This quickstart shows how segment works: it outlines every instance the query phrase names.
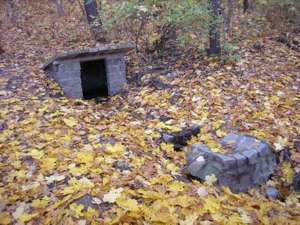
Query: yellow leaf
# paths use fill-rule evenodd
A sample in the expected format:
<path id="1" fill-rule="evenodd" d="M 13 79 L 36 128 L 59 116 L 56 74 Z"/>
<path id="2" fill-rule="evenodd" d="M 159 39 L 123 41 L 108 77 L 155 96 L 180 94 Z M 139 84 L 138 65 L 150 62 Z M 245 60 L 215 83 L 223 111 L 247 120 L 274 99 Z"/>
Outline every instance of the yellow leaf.
<path id="1" fill-rule="evenodd" d="M 171 183 L 169 186 L 168 184 L 169 190 L 174 191 L 184 191 L 184 184 L 181 182 L 175 182 Z"/>
<path id="2" fill-rule="evenodd" d="M 216 130 L 218 130 L 221 126 L 221 125 L 225 123 L 225 121 L 221 120 L 217 120 L 219 121 L 216 121 L 212 123 L 212 127 Z"/>
<path id="3" fill-rule="evenodd" d="M 95 155 L 94 152 L 87 151 L 85 152 L 81 152 L 77 153 L 75 161 L 78 163 L 80 163 L 89 164 L 93 162 L 94 160 Z"/>
<path id="4" fill-rule="evenodd" d="M 225 132 L 220 129 L 219 128 L 216 132 L 216 135 L 221 138 L 222 137 L 223 137 L 227 134 Z"/>
<path id="5" fill-rule="evenodd" d="M 132 199 L 126 199 L 121 197 L 116 200 L 117 205 L 126 210 L 131 211 L 138 211 L 139 209 L 138 202 L 136 200 Z"/>
<path id="6" fill-rule="evenodd" d="M 86 212 L 85 211 L 85 216 L 89 219 L 91 219 L 95 214 L 96 216 L 96 210 L 90 207 L 89 206 Z"/>
<path id="7" fill-rule="evenodd" d="M 18 160 L 11 163 L 11 165 L 16 169 L 20 169 L 22 165 L 22 162 Z"/>
<path id="8" fill-rule="evenodd" d="M 176 126 L 169 125 L 162 122 L 161 122 L 157 124 L 156 127 L 156 128 L 167 131 L 172 132 L 176 132 L 181 131 L 181 128 L 180 128 Z"/>
<path id="9" fill-rule="evenodd" d="M 144 216 L 146 220 L 152 223 L 174 224 L 178 224 L 177 218 L 175 213 L 170 212 L 170 209 L 164 206 L 162 206 L 158 204 L 154 205 L 151 206 L 153 207 L 149 207 L 143 206 L 142 208 Z"/>
<path id="10" fill-rule="evenodd" d="M 37 216 L 39 215 L 37 213 L 31 214 L 23 213 L 25 214 L 20 215 L 18 219 L 22 222 L 25 223 L 31 220 Z"/>
<path id="11" fill-rule="evenodd" d="M 162 184 L 166 185 L 167 184 L 174 179 L 169 175 L 165 174 L 167 175 L 162 175 L 155 177 L 150 180 L 150 183 L 153 185 L 158 184 Z"/>
<path id="12" fill-rule="evenodd" d="M 74 192 L 78 192 L 80 190 L 93 188 L 94 187 L 94 183 L 87 178 L 85 177 L 82 178 L 78 180 L 74 178 L 71 178 L 68 183 L 69 185 L 59 192 L 60 194 L 64 195 L 73 194 Z"/>
<path id="13" fill-rule="evenodd" d="M 142 195 L 142 197 L 145 199 L 155 200 L 164 198 L 164 196 L 158 192 L 153 191 L 149 191 L 141 190 L 141 189 L 137 191 Z"/>
<path id="14" fill-rule="evenodd" d="M 83 217 L 83 212 L 82 212 L 84 208 L 84 205 L 80 204 L 77 204 L 73 203 L 69 206 L 70 208 L 70 209 L 73 213 L 73 215 L 77 218 L 81 217 L 82 215 Z"/>
<path id="15" fill-rule="evenodd" d="M 22 169 L 23 170 L 16 171 L 13 173 L 13 177 L 14 176 L 20 179 L 25 178 L 26 178 L 27 171 Z"/>
<path id="16" fill-rule="evenodd" d="M 220 211 L 221 207 L 220 202 L 215 198 L 208 196 L 206 196 L 208 197 L 204 199 L 205 201 L 204 207 L 204 211 L 210 212 L 212 214 L 218 213 Z"/>
<path id="17" fill-rule="evenodd" d="M 166 168 L 170 171 L 173 173 L 171 174 L 175 174 L 179 169 L 179 167 L 178 167 L 174 164 L 172 163 L 168 163 L 170 164 L 167 164 Z"/>
<path id="18" fill-rule="evenodd" d="M 174 206 L 180 206 L 186 208 L 184 207 L 188 207 L 193 204 L 194 204 L 195 199 L 189 196 L 183 195 L 181 196 L 179 196 L 171 198 L 167 200 L 168 204 Z"/>
<path id="19" fill-rule="evenodd" d="M 31 204 L 32 207 L 36 209 L 41 208 L 43 208 L 47 206 L 48 205 L 48 201 L 47 199 L 43 199 L 39 200 L 41 199 L 38 199 L 34 200 Z"/>
<path id="20" fill-rule="evenodd" d="M 55 138 L 54 137 L 52 134 L 44 133 L 43 135 L 42 133 L 42 138 L 46 141 L 51 141 Z"/>
<path id="21" fill-rule="evenodd" d="M 104 177 L 103 176 L 102 182 L 103 186 L 104 186 L 110 182 L 110 177 L 106 177 L 108 176 Z"/>
<path id="22" fill-rule="evenodd" d="M 88 170 L 89 168 L 83 165 L 81 166 L 77 166 L 74 164 L 70 164 L 68 167 L 69 170 L 72 175 L 76 176 L 80 176 L 80 175 L 88 173 Z"/>
<path id="23" fill-rule="evenodd" d="M 49 158 L 51 157 L 47 158 L 47 160 L 42 161 L 41 166 L 41 168 L 48 171 L 54 169 L 56 166 L 57 159 L 55 158 Z"/>
<path id="24" fill-rule="evenodd" d="M 174 146 L 172 144 L 166 143 L 162 143 L 160 146 L 162 150 L 166 151 L 167 153 L 172 154 L 174 153 Z"/>
<path id="25" fill-rule="evenodd" d="M 238 213 L 232 213 L 228 219 L 228 223 L 234 225 L 238 225 L 245 224 L 247 223 L 243 223 L 242 218 Z M 213 218 L 217 220 L 217 218 L 214 218 L 213 216 Z M 224 220 L 223 217 L 222 220 Z"/>
<path id="26" fill-rule="evenodd" d="M 32 158 L 39 160 L 40 159 L 44 156 L 44 152 L 41 150 L 34 149 L 30 151 L 29 154 Z"/>
<path id="27" fill-rule="evenodd" d="M 199 215 L 196 214 L 192 215 L 188 215 L 185 220 L 182 220 L 178 223 L 181 225 L 194 225 L 197 220 L 198 216 Z"/>
<path id="28" fill-rule="evenodd" d="M 125 152 L 125 148 L 122 144 L 118 143 L 117 143 L 113 145 L 109 144 L 106 145 L 106 151 L 108 154 L 115 155 L 121 155 Z"/>
<path id="29" fill-rule="evenodd" d="M 63 120 L 66 125 L 72 128 L 73 127 L 78 124 L 77 120 L 73 117 L 69 117 L 71 118 L 64 118 Z"/>
<path id="30" fill-rule="evenodd" d="M 282 166 L 283 178 L 289 183 L 287 184 L 291 184 L 293 181 L 294 172 L 292 167 L 290 163 L 288 162 L 284 162 Z"/>
<path id="31" fill-rule="evenodd" d="M 11 217 L 9 213 L 5 212 L 1 213 L 0 214 L 0 224 L 2 225 L 6 225 L 11 224 Z"/>

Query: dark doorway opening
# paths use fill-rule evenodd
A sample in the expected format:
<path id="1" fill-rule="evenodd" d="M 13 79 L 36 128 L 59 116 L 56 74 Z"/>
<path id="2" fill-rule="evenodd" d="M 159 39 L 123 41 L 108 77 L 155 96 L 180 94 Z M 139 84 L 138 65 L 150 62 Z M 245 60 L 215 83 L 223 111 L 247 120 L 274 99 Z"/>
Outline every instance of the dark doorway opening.
<path id="1" fill-rule="evenodd" d="M 102 60 L 88 61 L 82 62 L 80 63 L 81 67 L 81 77 L 83 96 L 84 99 L 90 99 L 98 97 L 107 97 L 108 95 L 107 83 L 106 74 L 105 59 L 100 59 Z"/>

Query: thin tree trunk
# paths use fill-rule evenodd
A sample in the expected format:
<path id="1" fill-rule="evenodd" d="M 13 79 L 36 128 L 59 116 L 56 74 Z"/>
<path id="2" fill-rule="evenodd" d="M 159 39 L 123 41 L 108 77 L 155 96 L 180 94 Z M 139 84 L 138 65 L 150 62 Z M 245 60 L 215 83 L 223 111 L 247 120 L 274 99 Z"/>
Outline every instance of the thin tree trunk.
<path id="1" fill-rule="evenodd" d="M 4 51 L 2 47 L 2 33 L 4 32 L 0 32 L 0 54 L 4 53 Z M 3 31 L 4 30 L 2 26 L 2 21 L 0 21 L 0 30 Z"/>
<path id="2" fill-rule="evenodd" d="M 246 13 L 249 9 L 250 5 L 249 0 L 243 0 L 243 12 Z"/>
<path id="3" fill-rule="evenodd" d="M 210 0 L 211 7 L 212 13 L 212 22 L 210 26 L 209 37 L 209 41 L 210 45 L 209 47 L 208 54 L 211 56 L 215 55 L 219 56 L 221 53 L 221 43 L 220 39 L 221 39 L 220 35 L 221 21 L 220 22 L 221 7 L 220 0 Z"/>
<path id="4" fill-rule="evenodd" d="M 97 1 L 95 0 L 84 0 L 84 6 L 88 22 L 89 22 L 91 30 L 95 38 L 96 42 L 105 43 L 106 41 L 104 32 L 103 28 L 102 23 L 99 16 Z"/>
<path id="5" fill-rule="evenodd" d="M 60 0 L 53 0 L 54 4 L 56 5 L 57 11 L 59 16 L 61 17 L 65 15 L 65 12 L 62 4 Z"/>
<path id="6" fill-rule="evenodd" d="M 225 27 L 224 29 L 227 36 L 229 35 L 231 28 L 231 21 L 233 14 L 233 0 L 227 0 L 227 13 L 225 19 L 224 27 Z"/>
<path id="7" fill-rule="evenodd" d="M 6 20 L 7 18 L 10 23 L 15 23 L 17 18 L 16 17 L 14 10 L 15 10 L 14 7 L 15 9 L 14 5 L 14 1 L 10 0 L 11 1 L 6 1 Z"/>

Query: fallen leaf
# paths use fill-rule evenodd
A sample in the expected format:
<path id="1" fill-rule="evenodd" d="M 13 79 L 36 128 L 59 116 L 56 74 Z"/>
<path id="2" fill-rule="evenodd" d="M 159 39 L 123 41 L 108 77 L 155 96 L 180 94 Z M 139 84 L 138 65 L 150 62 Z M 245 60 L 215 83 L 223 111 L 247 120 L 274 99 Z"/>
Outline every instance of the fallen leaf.
<path id="1" fill-rule="evenodd" d="M 121 196 L 122 191 L 123 193 L 123 188 L 119 188 L 117 189 L 111 189 L 110 192 L 109 192 L 105 194 L 104 194 L 103 198 L 103 202 L 113 203 L 116 202 L 116 199 Z"/>
<path id="2" fill-rule="evenodd" d="M 0 224 L 2 225 L 6 225 L 11 224 L 12 220 L 10 214 L 7 212 L 1 212 L 0 215 Z"/>
<path id="3" fill-rule="evenodd" d="M 29 153 L 29 155 L 33 158 L 38 160 L 42 158 L 44 155 L 44 151 L 35 149 L 32 149 Z"/>
<path id="4" fill-rule="evenodd" d="M 119 206 L 124 209 L 130 211 L 138 211 L 139 209 L 138 202 L 134 199 L 128 199 L 120 197 L 121 198 L 117 198 L 116 202 L 118 206 Z"/>
<path id="5" fill-rule="evenodd" d="M 50 184 L 54 182 L 58 182 L 64 180 L 65 178 L 65 176 L 63 175 L 55 174 L 48 177 L 45 177 L 46 180 L 48 184 Z"/>
<path id="6" fill-rule="evenodd" d="M 74 117 L 70 117 L 68 118 L 64 118 L 63 120 L 66 125 L 72 128 L 73 127 L 78 124 L 78 122 Z"/>

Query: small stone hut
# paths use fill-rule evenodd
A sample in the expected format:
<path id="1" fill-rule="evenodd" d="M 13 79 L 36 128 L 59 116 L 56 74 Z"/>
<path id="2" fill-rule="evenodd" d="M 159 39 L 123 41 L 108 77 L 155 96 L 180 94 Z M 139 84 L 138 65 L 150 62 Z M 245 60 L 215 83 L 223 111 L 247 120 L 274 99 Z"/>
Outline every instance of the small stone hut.
<path id="1" fill-rule="evenodd" d="M 76 98 L 90 99 L 98 97 L 105 97 L 114 95 L 120 92 L 123 86 L 126 82 L 126 68 L 124 56 L 129 51 L 133 49 L 133 46 L 129 44 L 120 44 L 118 45 L 108 45 L 97 48 L 91 48 L 78 51 L 68 52 L 68 53 L 56 56 L 46 63 L 43 67 L 47 74 L 57 82 L 61 87 L 65 95 L 69 97 Z"/>

